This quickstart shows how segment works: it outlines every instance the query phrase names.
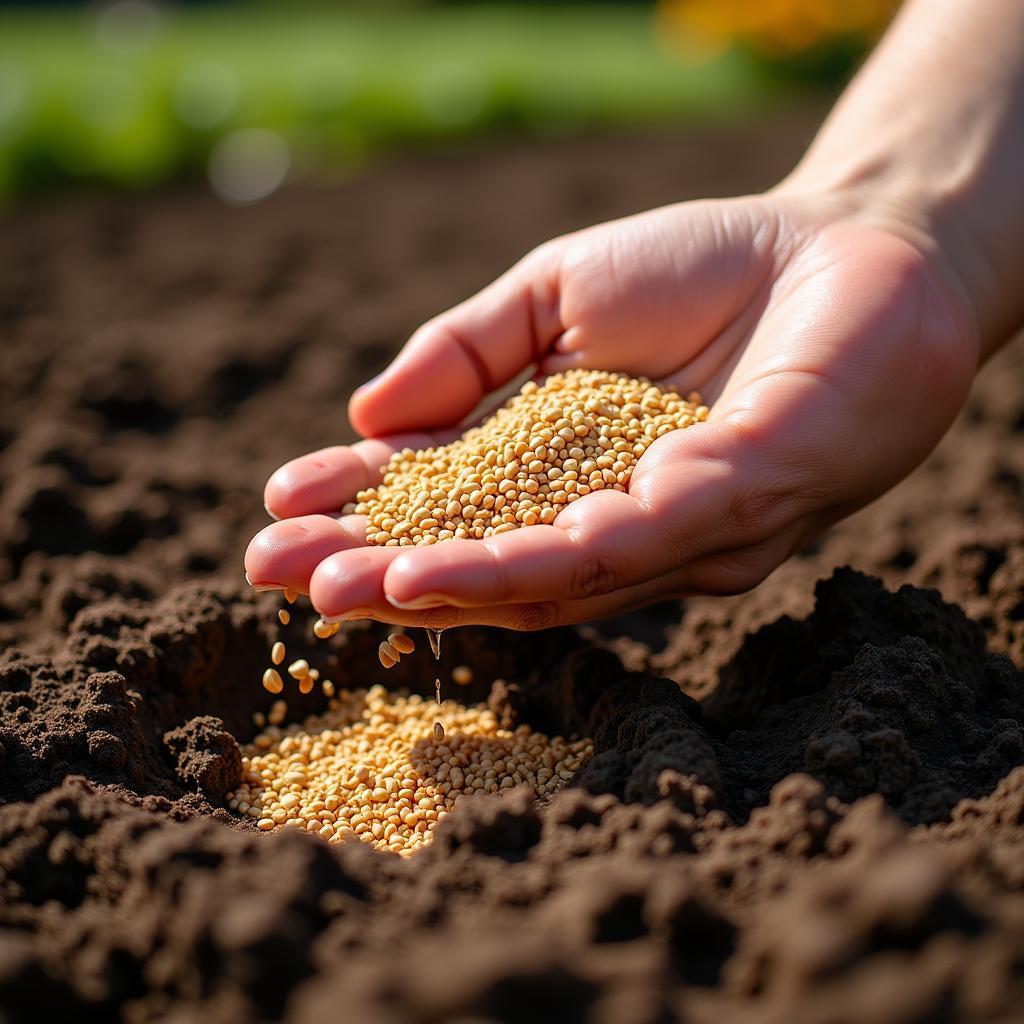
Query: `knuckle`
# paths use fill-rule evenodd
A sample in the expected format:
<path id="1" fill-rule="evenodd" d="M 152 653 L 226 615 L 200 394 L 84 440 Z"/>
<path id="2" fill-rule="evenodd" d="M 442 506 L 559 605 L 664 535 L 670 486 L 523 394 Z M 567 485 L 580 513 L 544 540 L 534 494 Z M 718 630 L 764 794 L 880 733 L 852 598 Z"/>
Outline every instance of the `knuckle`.
<path id="1" fill-rule="evenodd" d="M 448 629 L 465 623 L 466 616 L 463 610 L 449 606 L 424 611 L 420 624 L 429 629 L 440 630 Z"/>
<path id="2" fill-rule="evenodd" d="M 622 567 L 615 558 L 605 553 L 582 558 L 573 573 L 570 589 L 573 598 L 587 598 L 602 595 L 619 588 L 624 575 Z"/>
<path id="3" fill-rule="evenodd" d="M 511 619 L 513 628 L 522 631 L 535 631 L 550 628 L 556 625 L 559 620 L 559 605 L 555 602 L 549 601 L 547 602 L 537 602 L 521 605 L 512 610 Z"/>

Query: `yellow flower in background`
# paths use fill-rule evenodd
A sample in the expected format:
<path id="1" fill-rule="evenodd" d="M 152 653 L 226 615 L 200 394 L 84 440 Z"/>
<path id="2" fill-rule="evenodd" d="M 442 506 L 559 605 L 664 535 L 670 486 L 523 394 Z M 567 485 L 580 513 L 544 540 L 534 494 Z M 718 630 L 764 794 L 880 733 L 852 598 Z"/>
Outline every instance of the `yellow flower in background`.
<path id="1" fill-rule="evenodd" d="M 719 52 L 736 43 L 744 44 L 771 57 L 789 56 L 841 37 L 871 40 L 881 33 L 898 5 L 898 0 L 658 0 L 656 16 L 659 27 L 668 38 L 688 43 L 708 52 Z"/>

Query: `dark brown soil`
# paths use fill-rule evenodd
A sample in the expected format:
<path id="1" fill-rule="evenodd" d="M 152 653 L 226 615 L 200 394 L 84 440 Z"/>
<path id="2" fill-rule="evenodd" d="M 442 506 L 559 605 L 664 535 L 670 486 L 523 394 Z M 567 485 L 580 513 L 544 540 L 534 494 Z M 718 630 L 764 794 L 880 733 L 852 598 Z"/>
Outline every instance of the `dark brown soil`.
<path id="1" fill-rule="evenodd" d="M 680 198 L 761 188 L 785 170 L 814 127 L 810 116 L 750 128 L 493 149 L 394 165 L 336 190 L 288 192 L 255 209 L 236 212 L 192 191 L 147 198 L 76 198 L 9 214 L 0 235 L 0 1021 L 110 1022 L 516 1022 L 822 1024 L 1024 1020 L 1024 346 L 1012 345 L 985 370 L 955 431 L 912 479 L 744 597 L 661 605 L 617 620 L 529 636 L 466 628 L 445 636 L 444 668 L 468 662 L 479 680 L 467 692 L 510 720 L 594 736 L 598 751 L 570 788 L 539 809 L 520 793 L 459 808 L 426 851 L 409 860 L 294 834 L 268 836 L 236 825 L 220 799 L 239 777 L 239 746 L 271 699 L 259 686 L 275 601 L 247 593 L 239 564 L 247 537 L 265 522 L 258 495 L 267 472 L 293 454 L 350 436 L 342 415 L 348 391 L 378 369 L 417 322 L 470 292 L 539 240 L 578 225 Z M 372 655 L 379 628 L 356 624 L 315 650 L 340 685 L 384 681 Z M 435 673 L 425 642 L 385 680 L 429 690 Z M 295 645 L 310 621 L 301 613 L 286 632 Z M 318 707 L 312 696 L 291 707 L 296 716 Z"/>

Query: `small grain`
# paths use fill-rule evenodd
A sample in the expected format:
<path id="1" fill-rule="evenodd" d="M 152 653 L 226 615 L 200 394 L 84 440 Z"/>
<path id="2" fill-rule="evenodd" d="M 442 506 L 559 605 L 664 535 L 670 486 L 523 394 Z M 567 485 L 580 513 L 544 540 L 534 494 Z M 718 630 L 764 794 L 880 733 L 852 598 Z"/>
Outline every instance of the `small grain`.
<path id="1" fill-rule="evenodd" d="M 413 653 L 415 649 L 415 644 L 411 637 L 406 634 L 398 633 L 393 633 L 388 636 L 388 642 L 399 654 L 406 655 Z"/>
<path id="2" fill-rule="evenodd" d="M 286 654 L 286 650 L 285 646 L 282 642 L 278 641 L 273 644 L 271 651 L 271 659 L 274 665 L 279 665 L 284 661 Z"/>
<path id="3" fill-rule="evenodd" d="M 340 623 L 331 623 L 327 622 L 322 619 L 318 619 L 314 624 L 313 629 L 314 635 L 319 639 L 327 639 L 335 635 L 340 630 Z"/>
<path id="4" fill-rule="evenodd" d="M 273 694 L 282 692 L 283 688 L 283 679 L 275 669 L 269 668 L 263 674 L 262 681 L 263 687 L 269 692 Z"/>

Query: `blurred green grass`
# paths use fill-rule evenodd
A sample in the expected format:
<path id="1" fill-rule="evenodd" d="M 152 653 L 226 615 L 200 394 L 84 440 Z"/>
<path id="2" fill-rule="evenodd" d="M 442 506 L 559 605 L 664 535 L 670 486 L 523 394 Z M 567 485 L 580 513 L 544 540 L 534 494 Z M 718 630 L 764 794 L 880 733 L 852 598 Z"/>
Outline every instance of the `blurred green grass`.
<path id="1" fill-rule="evenodd" d="M 289 146 L 293 174 L 346 173 L 383 149 L 442 142 L 486 131 L 550 134 L 613 126 L 646 124 L 749 111 L 773 89 L 758 64 L 733 51 L 703 63 L 685 60 L 656 39 L 649 9 L 640 6 L 335 8 L 242 5 L 158 10 L 156 23 L 124 31 L 81 9 L 0 11 L 0 196 L 15 196 L 76 181 L 139 188 L 203 174 L 217 141 L 237 129 L 258 128 L 278 132 Z"/>

